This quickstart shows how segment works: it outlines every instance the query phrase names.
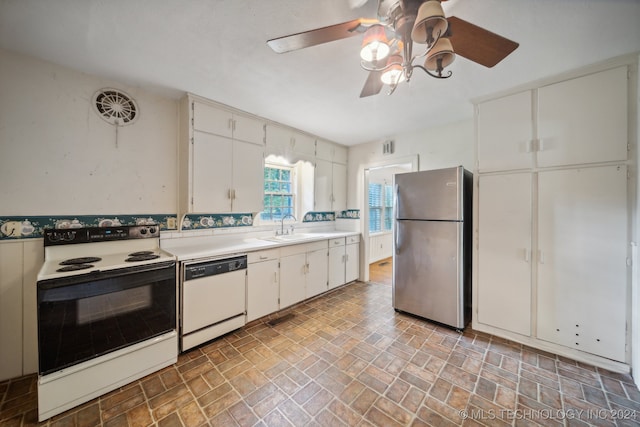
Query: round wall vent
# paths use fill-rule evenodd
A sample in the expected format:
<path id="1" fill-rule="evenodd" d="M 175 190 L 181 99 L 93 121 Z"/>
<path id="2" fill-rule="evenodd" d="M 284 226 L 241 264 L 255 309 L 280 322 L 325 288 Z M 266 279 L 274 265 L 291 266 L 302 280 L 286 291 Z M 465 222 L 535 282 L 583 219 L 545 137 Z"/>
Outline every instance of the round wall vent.
<path id="1" fill-rule="evenodd" d="M 139 113 L 137 104 L 129 95 L 119 90 L 109 88 L 105 88 L 98 91 L 94 96 L 94 100 L 93 104 L 99 116 L 104 120 L 113 125 L 120 126 L 131 124 L 138 118 Z"/>

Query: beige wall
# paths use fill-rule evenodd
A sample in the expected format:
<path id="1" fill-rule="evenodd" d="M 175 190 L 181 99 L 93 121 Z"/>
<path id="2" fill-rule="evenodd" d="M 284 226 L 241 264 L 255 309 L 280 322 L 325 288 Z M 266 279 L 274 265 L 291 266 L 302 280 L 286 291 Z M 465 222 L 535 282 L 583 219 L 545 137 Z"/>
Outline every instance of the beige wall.
<path id="1" fill-rule="evenodd" d="M 140 90 L 29 57 L 0 49 L 0 184 L 0 215 L 97 214 L 176 213 L 177 173 L 176 150 L 178 126 L 178 104 L 176 100 L 163 98 Z M 105 86 L 125 91 L 137 101 L 140 112 L 139 118 L 135 123 L 117 129 L 100 118 L 91 106 L 94 93 Z"/>

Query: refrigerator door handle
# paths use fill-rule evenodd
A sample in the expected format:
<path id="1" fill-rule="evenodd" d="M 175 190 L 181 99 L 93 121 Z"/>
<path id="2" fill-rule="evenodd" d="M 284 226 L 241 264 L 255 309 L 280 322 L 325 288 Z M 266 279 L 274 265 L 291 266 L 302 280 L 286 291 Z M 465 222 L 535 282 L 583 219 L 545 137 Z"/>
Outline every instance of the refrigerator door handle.
<path id="1" fill-rule="evenodd" d="M 398 232 L 398 214 L 399 192 L 399 188 L 398 184 L 395 184 L 394 187 L 393 213 L 393 227 L 394 227 L 393 231 L 394 243 L 395 253 L 399 255 L 399 250 L 400 244 Z"/>

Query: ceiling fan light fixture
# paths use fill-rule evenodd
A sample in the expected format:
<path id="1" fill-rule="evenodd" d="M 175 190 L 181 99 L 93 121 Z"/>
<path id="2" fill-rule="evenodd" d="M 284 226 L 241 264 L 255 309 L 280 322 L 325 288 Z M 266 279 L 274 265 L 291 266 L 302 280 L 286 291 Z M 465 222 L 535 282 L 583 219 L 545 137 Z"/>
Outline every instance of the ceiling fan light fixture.
<path id="1" fill-rule="evenodd" d="M 374 63 L 383 59 L 389 55 L 390 49 L 386 35 L 386 31 L 384 25 L 376 24 L 368 28 L 365 33 L 361 50 L 360 55 L 362 59 L 367 62 Z"/>
<path id="2" fill-rule="evenodd" d="M 431 46 L 440 36 L 445 34 L 448 28 L 448 22 L 444 15 L 444 11 L 439 0 L 430 0 L 423 3 L 420 7 L 411 33 L 411 37 L 414 42 Z"/>
<path id="3" fill-rule="evenodd" d="M 424 65 L 427 70 L 435 71 L 440 75 L 443 69 L 450 65 L 455 60 L 455 55 L 451 41 L 447 38 L 440 38 L 428 53 Z"/>
<path id="4" fill-rule="evenodd" d="M 406 78 L 402 64 L 402 56 L 395 54 L 397 55 L 392 55 L 388 58 L 387 67 L 380 77 L 382 82 L 387 85 L 394 86 L 401 82 L 405 81 Z"/>

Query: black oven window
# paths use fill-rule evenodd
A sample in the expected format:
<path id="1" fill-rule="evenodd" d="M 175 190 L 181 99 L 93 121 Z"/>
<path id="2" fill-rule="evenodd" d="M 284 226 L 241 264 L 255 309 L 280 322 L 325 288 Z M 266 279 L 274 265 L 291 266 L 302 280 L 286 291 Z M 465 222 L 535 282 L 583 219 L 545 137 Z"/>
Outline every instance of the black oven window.
<path id="1" fill-rule="evenodd" d="M 39 283 L 38 292 L 38 314 L 39 370 L 44 375 L 123 348 L 175 329 L 176 325 L 176 293 L 175 264 L 171 267 L 152 271 L 139 272 L 43 289 Z"/>

